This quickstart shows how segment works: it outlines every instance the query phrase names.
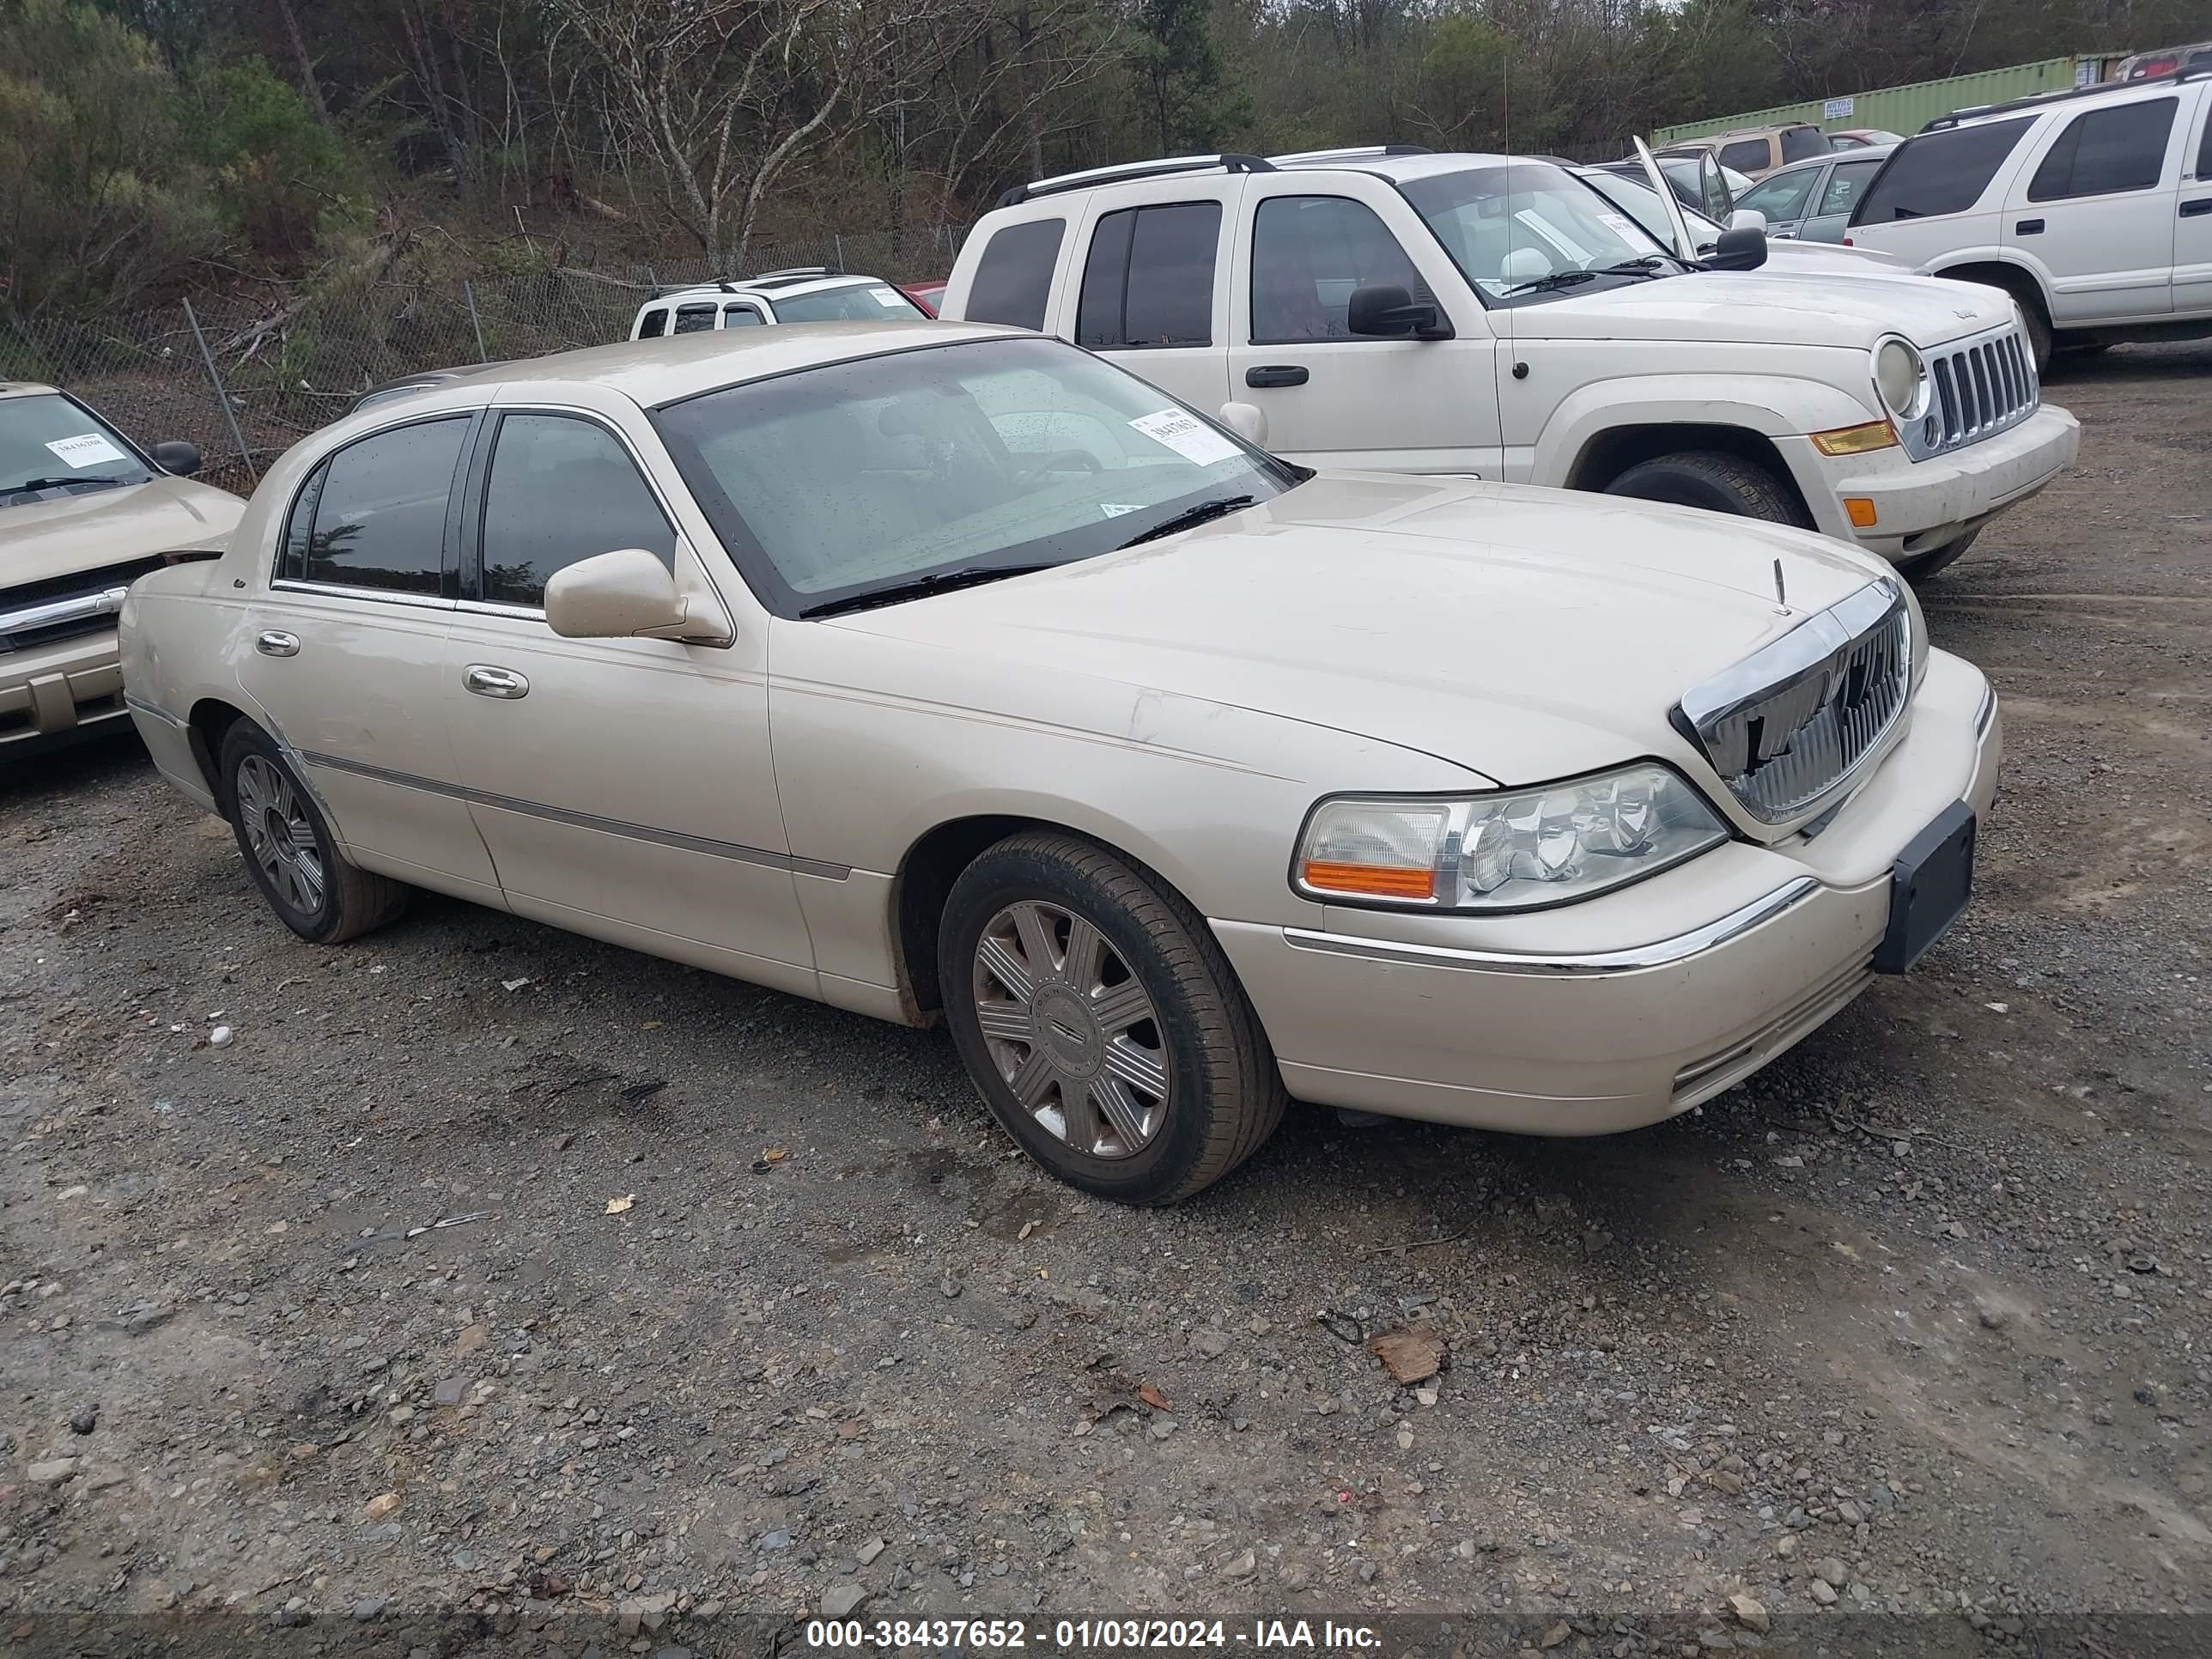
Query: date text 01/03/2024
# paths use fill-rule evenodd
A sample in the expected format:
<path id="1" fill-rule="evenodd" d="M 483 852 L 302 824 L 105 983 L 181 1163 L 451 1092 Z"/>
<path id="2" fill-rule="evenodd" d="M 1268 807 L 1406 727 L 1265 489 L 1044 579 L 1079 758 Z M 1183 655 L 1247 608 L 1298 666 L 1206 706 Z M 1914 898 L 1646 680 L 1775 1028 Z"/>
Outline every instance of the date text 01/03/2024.
<path id="1" fill-rule="evenodd" d="M 807 1622 L 804 1638 L 808 1648 L 885 1650 L 908 1649 L 1000 1650 L 1034 1647 L 1060 1651 L 1243 1647 L 1253 1649 L 1370 1649 L 1382 1639 L 1372 1627 L 1321 1621 L 1256 1619 L 1237 1625 L 1222 1620 L 1063 1619 L 1047 1626 L 1018 1620 L 818 1620 Z"/>

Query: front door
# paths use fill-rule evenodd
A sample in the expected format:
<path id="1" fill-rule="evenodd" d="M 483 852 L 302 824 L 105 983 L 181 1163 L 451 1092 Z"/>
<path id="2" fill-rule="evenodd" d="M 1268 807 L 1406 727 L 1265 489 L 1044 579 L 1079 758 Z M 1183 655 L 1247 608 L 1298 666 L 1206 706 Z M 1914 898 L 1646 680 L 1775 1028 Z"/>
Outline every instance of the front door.
<path id="1" fill-rule="evenodd" d="M 1499 458 L 1494 339 L 1463 278 L 1401 198 L 1367 201 L 1322 191 L 1288 172 L 1255 179 L 1244 202 L 1235 270 L 1248 275 L 1231 289 L 1229 397 L 1257 406 L 1267 418 L 1267 448 L 1303 465 L 1497 477 Z M 1395 285 L 1417 301 L 1435 303 L 1455 331 L 1450 339 L 1360 337 L 1348 331 L 1347 310 L 1353 290 L 1369 285 Z"/>
<path id="2" fill-rule="evenodd" d="M 2006 242 L 2038 259 L 2048 273 L 2053 324 L 2059 328 L 2097 321 L 2160 318 L 2171 314 L 2180 133 L 2177 95 L 2171 93 L 2084 110 L 2061 125 L 2033 166 L 2022 168 L 2007 204 L 2003 228 Z"/>
<path id="3" fill-rule="evenodd" d="M 441 699 L 471 812 L 515 911 L 790 988 L 810 989 L 812 957 L 797 901 L 769 757 L 762 629 L 744 629 L 729 648 L 653 639 L 571 640 L 555 635 L 542 614 L 546 581 L 565 564 L 617 549 L 645 548 L 695 580 L 697 558 L 638 465 L 632 445 L 651 440 L 578 410 L 498 410 L 477 448 L 459 532 L 463 591 L 445 647 Z"/>

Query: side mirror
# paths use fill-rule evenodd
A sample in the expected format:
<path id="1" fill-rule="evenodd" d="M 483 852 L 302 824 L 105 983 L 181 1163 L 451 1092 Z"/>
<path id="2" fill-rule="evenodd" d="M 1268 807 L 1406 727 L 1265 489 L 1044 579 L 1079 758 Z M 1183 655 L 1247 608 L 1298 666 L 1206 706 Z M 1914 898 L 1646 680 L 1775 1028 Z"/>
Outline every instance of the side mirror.
<path id="1" fill-rule="evenodd" d="M 1738 208 L 1727 219 L 1727 228 L 1732 230 L 1753 230 L 1764 234 L 1769 230 L 1769 221 L 1760 210 Z"/>
<path id="2" fill-rule="evenodd" d="M 1414 302 L 1403 285 L 1378 283 L 1356 288 L 1349 297 L 1346 322 L 1348 332 L 1357 336 L 1389 337 L 1407 337 L 1428 339 L 1452 338 L 1453 331 L 1433 304 Z"/>
<path id="3" fill-rule="evenodd" d="M 1746 271 L 1759 268 L 1767 259 L 1766 238 L 1763 230 L 1733 227 L 1719 235 L 1712 255 L 1701 262 L 1704 269 L 1718 271 Z"/>
<path id="4" fill-rule="evenodd" d="M 668 568 L 649 550 L 633 548 L 608 552 L 568 565 L 552 575 L 545 593 L 545 620 L 555 633 L 567 638 L 623 638 L 648 636 L 707 641 L 727 638 L 727 625 L 692 617 L 693 606 L 683 597 Z"/>
<path id="5" fill-rule="evenodd" d="M 165 472 L 179 477 L 190 477 L 198 473 L 202 465 L 201 453 L 194 444 L 183 441 L 167 441 L 154 446 L 150 452 L 152 459 Z"/>
<path id="6" fill-rule="evenodd" d="M 1232 401 L 1221 405 L 1218 417 L 1223 424 L 1255 447 L 1263 449 L 1267 448 L 1268 425 L 1266 413 L 1257 406 L 1245 402 Z"/>

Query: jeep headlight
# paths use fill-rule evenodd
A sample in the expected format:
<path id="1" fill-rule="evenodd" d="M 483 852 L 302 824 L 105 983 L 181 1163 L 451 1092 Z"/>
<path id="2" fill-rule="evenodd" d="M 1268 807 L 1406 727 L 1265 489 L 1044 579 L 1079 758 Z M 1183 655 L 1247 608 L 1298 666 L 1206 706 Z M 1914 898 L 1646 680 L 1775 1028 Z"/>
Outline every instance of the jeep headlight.
<path id="1" fill-rule="evenodd" d="M 1889 412 L 1903 421 L 1916 418 L 1922 409 L 1927 385 L 1927 367 L 1919 351 L 1908 342 L 1894 337 L 1885 340 L 1875 350 L 1873 373 L 1878 392 Z"/>
<path id="2" fill-rule="evenodd" d="M 1309 815 L 1292 868 L 1293 886 L 1304 896 L 1322 901 L 1462 912 L 1510 912 L 1578 902 L 1657 872 L 1708 850 L 1729 837 L 1722 819 L 1692 787 L 1666 766 L 1648 761 L 1607 773 L 1528 788 L 1460 797 L 1339 797 L 1320 801 Z"/>

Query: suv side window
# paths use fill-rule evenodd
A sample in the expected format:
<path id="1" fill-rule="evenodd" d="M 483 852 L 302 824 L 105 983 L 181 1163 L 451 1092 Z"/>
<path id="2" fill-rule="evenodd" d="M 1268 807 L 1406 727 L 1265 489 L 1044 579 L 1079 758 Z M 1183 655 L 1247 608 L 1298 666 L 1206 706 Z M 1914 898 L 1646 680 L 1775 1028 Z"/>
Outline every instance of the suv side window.
<path id="1" fill-rule="evenodd" d="M 1832 168 L 1814 211 L 1814 217 L 1849 213 L 1881 165 L 1879 161 L 1842 162 Z"/>
<path id="2" fill-rule="evenodd" d="M 684 304 L 677 308 L 672 333 L 679 335 L 690 332 L 712 331 L 715 326 L 715 305 L 709 302 Z"/>
<path id="3" fill-rule="evenodd" d="M 473 417 L 464 415 L 416 422 L 363 438 L 326 459 L 304 486 L 290 513 L 276 574 L 283 579 L 434 596 L 445 592 L 445 546 L 448 496 Z"/>
<path id="4" fill-rule="evenodd" d="M 1741 172 L 1756 173 L 1767 171 L 1771 156 L 1768 141 L 1761 138 L 1736 142 L 1722 147 L 1717 153 L 1717 160 L 1722 166 Z"/>
<path id="5" fill-rule="evenodd" d="M 2039 166 L 2028 189 L 2028 200 L 2039 202 L 2150 188 L 2159 184 L 2163 174 L 2165 154 L 2179 100 L 2168 97 L 2087 111 L 2076 116 L 2054 142 Z"/>
<path id="6" fill-rule="evenodd" d="M 723 306 L 722 327 L 728 328 L 763 325 L 763 319 L 757 307 L 749 303 L 735 303 Z"/>
<path id="7" fill-rule="evenodd" d="M 2196 180 L 2200 184 L 2212 183 L 2212 99 L 2208 100 L 2194 171 Z"/>
<path id="8" fill-rule="evenodd" d="M 637 338 L 661 337 L 667 331 L 668 313 L 666 307 L 657 307 L 645 313 L 640 321 Z"/>
<path id="9" fill-rule="evenodd" d="M 1975 204 L 2001 166 L 2038 118 L 2030 116 L 1948 129 L 1914 137 L 1896 149 L 1861 200 L 1852 223 L 1869 224 L 1962 212 Z"/>
<path id="10" fill-rule="evenodd" d="M 1218 202 L 1141 207 L 1109 213 L 1097 221 L 1079 296 L 1077 343 L 1088 348 L 1210 346 L 1214 278 L 1221 216 Z"/>
<path id="11" fill-rule="evenodd" d="M 1041 331 L 1044 329 L 1052 279 L 1066 227 L 1065 219 L 1052 218 L 1008 224 L 994 233 L 984 249 L 970 287 L 963 316 L 969 321 L 1001 324 Z"/>
<path id="12" fill-rule="evenodd" d="M 1376 283 L 1395 283 L 1413 293 L 1421 288 L 1418 274 L 1397 240 L 1368 206 L 1344 197 L 1275 197 L 1261 201 L 1255 222 L 1251 283 L 1251 339 L 1255 344 L 1353 338 L 1346 325 L 1349 300 L 1354 289 Z"/>
<path id="13" fill-rule="evenodd" d="M 642 547 L 672 568 L 675 533 L 627 452 L 613 434 L 592 421 L 566 416 L 518 412 L 501 417 L 486 481 L 481 528 L 481 598 L 488 602 L 542 608 L 546 584 L 556 571 L 582 559 L 622 549 Z"/>

